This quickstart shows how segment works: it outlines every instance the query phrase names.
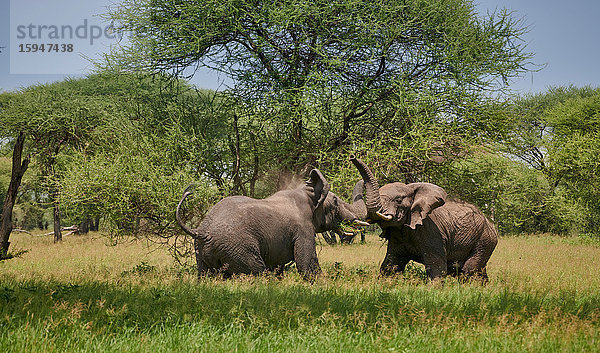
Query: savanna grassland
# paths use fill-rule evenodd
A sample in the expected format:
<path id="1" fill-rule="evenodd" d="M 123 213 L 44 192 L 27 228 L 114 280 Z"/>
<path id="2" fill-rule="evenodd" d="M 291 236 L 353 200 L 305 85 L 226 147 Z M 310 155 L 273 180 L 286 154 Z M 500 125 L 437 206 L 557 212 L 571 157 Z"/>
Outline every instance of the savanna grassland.
<path id="1" fill-rule="evenodd" d="M 296 352 L 466 352 L 599 352 L 600 345 L 600 243 L 596 240 L 550 236 L 503 237 L 489 263 L 490 283 L 486 286 L 449 279 L 442 283 L 426 283 L 420 265 L 412 265 L 404 275 L 391 278 L 378 278 L 377 269 L 385 251 L 385 244 L 374 235 L 367 236 L 367 243 L 342 246 L 319 246 L 318 253 L 325 275 L 313 284 L 302 281 L 294 270 L 287 271 L 282 279 L 271 276 L 237 278 L 230 280 L 207 278 L 197 282 L 193 272 L 175 266 L 167 253 L 137 241 L 112 246 L 100 235 L 66 237 L 62 244 L 53 244 L 51 239 L 15 233 L 11 239 L 15 248 L 29 250 L 23 257 L 0 262 L 0 352 L 261 352 L 273 351 Z"/>

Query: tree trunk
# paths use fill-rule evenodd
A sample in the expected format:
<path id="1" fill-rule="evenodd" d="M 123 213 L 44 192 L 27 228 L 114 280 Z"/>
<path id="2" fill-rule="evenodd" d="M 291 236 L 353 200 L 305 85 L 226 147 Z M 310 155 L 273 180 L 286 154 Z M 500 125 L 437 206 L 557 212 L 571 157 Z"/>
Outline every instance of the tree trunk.
<path id="1" fill-rule="evenodd" d="M 93 217 L 86 215 L 83 221 L 79 224 L 78 229 L 78 233 L 81 234 L 86 234 L 90 232 L 91 231 L 98 231 L 99 219 L 101 217 Z"/>
<path id="2" fill-rule="evenodd" d="M 18 190 L 22 180 L 23 175 L 28 168 L 30 157 L 28 156 L 23 160 L 21 160 L 25 139 L 24 133 L 22 131 L 16 140 L 13 152 L 11 179 L 0 218 L 0 260 L 7 256 L 10 243 L 9 238 L 12 231 L 12 213 L 16 199 Z"/>
<path id="3" fill-rule="evenodd" d="M 59 205 L 59 190 L 56 184 L 55 175 L 56 177 L 55 168 L 56 155 L 58 154 L 61 144 L 58 144 L 55 149 L 53 154 L 47 157 L 42 167 L 42 175 L 47 178 L 48 182 L 49 200 L 53 207 L 54 236 L 54 242 L 57 243 L 62 241 L 61 224 L 61 217 Z"/>
<path id="4" fill-rule="evenodd" d="M 58 203 L 58 202 L 55 197 L 55 199 L 53 203 L 53 208 L 54 230 L 54 241 L 55 243 L 63 241 L 62 240 L 61 226 L 60 211 Z"/>
<path id="5" fill-rule="evenodd" d="M 234 114 L 233 121 L 233 125 L 235 138 L 235 142 L 232 142 L 230 147 L 235 157 L 235 160 L 233 174 L 233 188 L 231 194 L 234 195 L 246 195 L 243 185 L 240 174 L 241 162 L 240 139 L 239 129 L 238 124 L 238 118 L 236 114 Z"/>
<path id="6" fill-rule="evenodd" d="M 92 218 L 86 215 L 84 219 L 79 225 L 78 227 L 80 235 L 81 234 L 85 234 L 89 233 L 91 226 L 92 228 L 93 223 Z"/>
<path id="7" fill-rule="evenodd" d="M 101 217 L 97 216 L 93 219 L 93 222 L 90 228 L 91 231 L 97 231 L 99 230 L 99 226 L 100 218 Z"/>
<path id="8" fill-rule="evenodd" d="M 255 186 L 259 176 L 259 168 L 260 164 L 259 163 L 259 159 L 258 150 L 256 146 L 256 139 L 254 133 L 251 132 L 250 135 L 251 142 L 253 147 L 254 155 L 254 160 L 253 173 L 251 178 L 249 182 L 250 194 L 249 196 L 253 198 L 255 197 Z"/>

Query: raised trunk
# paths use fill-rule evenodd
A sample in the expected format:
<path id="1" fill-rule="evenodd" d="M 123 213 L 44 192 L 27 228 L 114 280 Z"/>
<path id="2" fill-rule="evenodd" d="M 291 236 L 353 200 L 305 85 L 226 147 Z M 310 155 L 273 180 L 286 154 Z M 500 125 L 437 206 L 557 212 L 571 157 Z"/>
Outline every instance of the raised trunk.
<path id="1" fill-rule="evenodd" d="M 347 203 L 341 200 L 339 212 L 341 213 L 342 218 L 351 221 L 358 219 L 363 221 L 367 219 L 367 209 L 364 201 L 362 196 L 363 190 L 363 182 L 359 181 L 355 186 L 352 196 L 352 203 Z"/>
<path id="2" fill-rule="evenodd" d="M 368 215 L 367 213 L 367 209 L 363 200 L 359 200 L 352 203 L 353 204 L 348 204 L 344 203 L 344 205 L 350 213 L 360 220 L 364 220 L 366 219 Z M 355 219 L 350 219 L 353 220 Z"/>
<path id="3" fill-rule="evenodd" d="M 366 207 L 368 217 L 375 220 L 381 217 L 378 214 L 382 208 L 380 195 L 379 192 L 379 183 L 365 163 L 351 155 L 350 160 L 359 171 L 364 182 L 365 198 L 364 203 Z"/>
<path id="4" fill-rule="evenodd" d="M 12 231 L 12 214 L 18 191 L 23 175 L 27 169 L 29 164 L 29 155 L 22 162 L 21 158 L 25 139 L 24 133 L 20 133 L 15 143 L 13 154 L 11 179 L 4 203 L 0 220 L 0 260 L 4 258 L 8 253 L 8 249 L 10 244 L 9 240 L 10 234 Z"/>

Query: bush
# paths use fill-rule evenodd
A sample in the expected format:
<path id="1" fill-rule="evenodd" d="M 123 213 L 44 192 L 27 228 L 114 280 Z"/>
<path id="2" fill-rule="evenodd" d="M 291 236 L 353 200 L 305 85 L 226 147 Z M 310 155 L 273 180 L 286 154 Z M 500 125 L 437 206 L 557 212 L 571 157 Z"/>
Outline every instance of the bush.
<path id="1" fill-rule="evenodd" d="M 577 225 L 573 220 L 578 218 L 573 200 L 560 190 L 555 191 L 542 172 L 528 167 L 522 163 L 510 159 L 500 154 L 480 153 L 462 160 L 457 161 L 451 165 L 440 175 L 436 179 L 440 185 L 446 189 L 449 194 L 456 197 L 475 204 L 491 219 L 495 222 L 500 232 L 506 234 L 520 233 L 547 232 L 566 233 L 574 230 Z"/>
<path id="2" fill-rule="evenodd" d="M 27 230 L 31 230 L 35 228 L 44 229 L 44 218 L 45 210 L 38 203 L 27 202 L 20 205 L 22 212 L 22 219 L 20 225 L 23 229 Z"/>

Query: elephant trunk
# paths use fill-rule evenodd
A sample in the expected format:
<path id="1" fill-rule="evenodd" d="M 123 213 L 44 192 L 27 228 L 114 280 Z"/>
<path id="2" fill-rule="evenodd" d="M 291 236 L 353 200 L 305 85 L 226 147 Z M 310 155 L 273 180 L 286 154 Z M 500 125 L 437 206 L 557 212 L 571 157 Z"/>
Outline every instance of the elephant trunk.
<path id="1" fill-rule="evenodd" d="M 367 209 L 363 200 L 361 199 L 362 200 L 357 200 L 350 204 L 346 204 L 345 206 L 350 213 L 350 214 L 354 215 L 354 219 L 355 223 L 360 223 L 361 220 L 366 220 L 368 216 L 368 214 Z"/>
<path id="2" fill-rule="evenodd" d="M 361 193 L 358 197 L 353 194 L 352 203 L 347 203 L 340 199 L 339 200 L 337 212 L 340 219 L 349 222 L 353 222 L 355 225 L 364 226 L 369 224 L 363 221 L 367 219 L 367 210 L 364 202 L 362 198 L 362 188 Z M 362 185 L 362 181 L 358 182 L 363 186 Z"/>
<path id="3" fill-rule="evenodd" d="M 365 197 L 364 201 L 367 211 L 368 218 L 372 220 L 378 220 L 380 219 L 389 220 L 392 218 L 381 213 L 382 207 L 378 181 L 365 163 L 351 154 L 350 161 L 353 163 L 360 173 L 364 183 Z M 355 191 L 356 193 L 356 186 Z"/>
<path id="4" fill-rule="evenodd" d="M 361 180 L 355 184 L 352 195 L 352 202 L 349 206 L 353 213 L 361 220 L 366 220 L 368 216 L 368 210 L 367 210 L 363 196 L 364 190 L 364 182 Z"/>

